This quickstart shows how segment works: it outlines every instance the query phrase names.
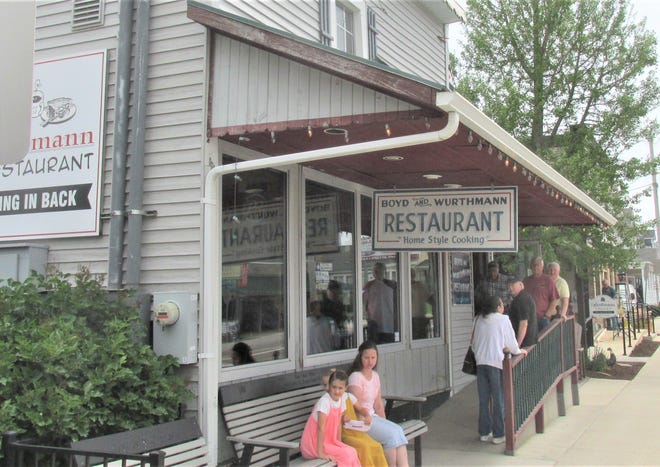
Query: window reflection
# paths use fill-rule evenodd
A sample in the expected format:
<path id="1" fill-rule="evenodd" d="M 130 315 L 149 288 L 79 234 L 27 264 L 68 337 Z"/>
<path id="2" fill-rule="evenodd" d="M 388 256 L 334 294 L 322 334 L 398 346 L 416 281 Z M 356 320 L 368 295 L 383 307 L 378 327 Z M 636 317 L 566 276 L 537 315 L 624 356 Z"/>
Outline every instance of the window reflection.
<path id="1" fill-rule="evenodd" d="M 354 227 L 354 194 L 311 181 L 307 181 L 305 203 L 306 249 L 307 315 L 306 319 L 307 351 L 308 355 L 355 347 L 354 308 L 355 310 L 354 275 L 355 266 L 353 237 Z"/>
<path id="2" fill-rule="evenodd" d="M 440 336 L 440 313 L 438 303 L 438 287 L 439 283 L 437 262 L 439 257 L 437 253 L 419 252 L 410 254 L 411 307 L 412 327 L 412 333 L 413 339 L 426 339 Z"/>
<path id="3" fill-rule="evenodd" d="M 372 230 L 372 199 L 364 196 L 361 199 L 361 215 L 362 271 L 364 288 L 362 294 L 364 312 L 363 327 L 364 339 L 381 343 L 400 342 L 399 288 L 398 284 L 399 274 L 398 254 L 390 252 L 373 251 L 371 234 Z"/>
<path id="4" fill-rule="evenodd" d="M 286 312 L 286 297 L 287 283 L 285 262 L 286 252 L 286 174 L 271 170 L 259 170 L 223 176 L 222 185 L 222 362 L 223 367 L 237 363 L 235 346 L 239 341 L 250 349 L 253 360 L 259 362 L 287 357 L 286 334 L 287 323 Z M 233 159 L 225 157 L 223 163 L 233 163 Z"/>

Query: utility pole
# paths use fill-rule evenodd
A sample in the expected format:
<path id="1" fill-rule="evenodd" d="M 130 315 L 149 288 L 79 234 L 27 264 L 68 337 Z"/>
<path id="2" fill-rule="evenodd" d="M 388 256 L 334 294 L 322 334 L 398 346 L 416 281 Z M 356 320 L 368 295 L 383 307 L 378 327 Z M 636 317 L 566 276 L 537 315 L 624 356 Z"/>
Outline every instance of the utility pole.
<path id="1" fill-rule="evenodd" d="M 651 133 L 648 138 L 649 148 L 649 159 L 652 163 L 652 167 L 651 171 L 652 179 L 653 199 L 654 203 L 655 225 L 656 249 L 660 243 L 660 210 L 658 202 L 658 186 L 656 174 L 655 161 L 653 145 L 653 133 Z"/>

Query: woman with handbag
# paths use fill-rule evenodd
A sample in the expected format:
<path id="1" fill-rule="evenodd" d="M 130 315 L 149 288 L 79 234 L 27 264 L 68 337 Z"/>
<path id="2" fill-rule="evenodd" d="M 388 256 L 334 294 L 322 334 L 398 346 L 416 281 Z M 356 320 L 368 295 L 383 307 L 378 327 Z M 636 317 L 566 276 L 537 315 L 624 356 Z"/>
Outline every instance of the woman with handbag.
<path id="1" fill-rule="evenodd" d="M 477 386 L 479 398 L 479 411 L 478 428 L 481 441 L 488 442 L 492 436 L 492 444 L 500 444 L 505 441 L 504 430 L 504 403 L 502 383 L 502 363 L 505 351 L 516 355 L 520 354 L 527 355 L 527 350 L 519 348 L 509 317 L 503 314 L 504 305 L 500 297 L 487 297 L 475 321 L 472 345 L 477 365 Z"/>

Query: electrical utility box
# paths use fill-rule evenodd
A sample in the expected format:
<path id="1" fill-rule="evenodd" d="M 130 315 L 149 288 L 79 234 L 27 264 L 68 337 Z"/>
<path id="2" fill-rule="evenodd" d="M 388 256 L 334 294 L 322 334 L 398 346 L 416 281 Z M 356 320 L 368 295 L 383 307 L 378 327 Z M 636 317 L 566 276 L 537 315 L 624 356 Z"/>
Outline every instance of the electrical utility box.
<path id="1" fill-rule="evenodd" d="M 152 319 L 153 333 L 153 347 L 156 354 L 161 355 L 171 355 L 178 359 L 181 364 L 192 364 L 197 363 L 197 357 L 198 305 L 198 294 L 186 292 L 154 292 L 153 297 Z"/>

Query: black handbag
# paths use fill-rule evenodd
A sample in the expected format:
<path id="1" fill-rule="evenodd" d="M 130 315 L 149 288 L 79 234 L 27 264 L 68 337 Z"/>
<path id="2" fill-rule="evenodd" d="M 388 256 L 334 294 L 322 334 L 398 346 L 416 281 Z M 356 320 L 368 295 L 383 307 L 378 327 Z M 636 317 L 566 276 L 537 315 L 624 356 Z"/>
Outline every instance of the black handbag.
<path id="1" fill-rule="evenodd" d="M 468 349 L 464 358 L 462 369 L 463 372 L 470 375 L 477 375 L 477 366 L 475 356 L 471 346 Z"/>
<path id="2" fill-rule="evenodd" d="M 471 346 L 472 346 L 473 336 L 474 338 L 474 332 L 476 324 L 476 319 L 473 325 L 472 333 L 469 346 L 465 355 L 463 364 L 462 368 L 462 372 L 471 375 L 477 375 L 477 365 L 475 356 Z"/>

